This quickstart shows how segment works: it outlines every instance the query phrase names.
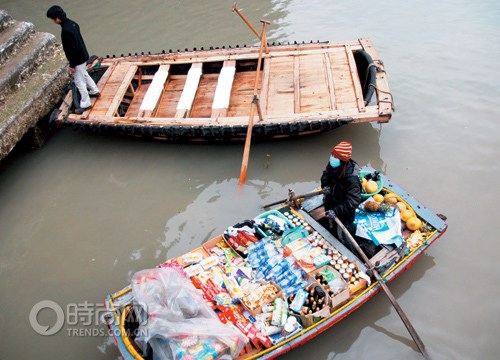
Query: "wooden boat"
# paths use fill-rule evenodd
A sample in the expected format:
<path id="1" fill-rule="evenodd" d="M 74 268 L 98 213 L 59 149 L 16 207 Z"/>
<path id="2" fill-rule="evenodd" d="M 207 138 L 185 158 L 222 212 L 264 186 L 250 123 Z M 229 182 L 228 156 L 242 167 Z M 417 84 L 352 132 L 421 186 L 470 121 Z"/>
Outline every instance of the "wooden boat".
<path id="1" fill-rule="evenodd" d="M 288 336 L 267 347 L 263 346 L 259 348 L 251 346 L 240 354 L 239 359 L 271 359 L 283 354 L 303 344 L 339 322 L 374 296 L 381 290 L 379 283 L 368 284 L 362 277 L 354 276 L 354 282 L 350 278 L 348 287 L 330 297 L 329 310 L 323 318 L 306 317 L 300 316 L 302 326 Z M 414 261 L 447 230 L 443 215 L 436 215 L 382 174 L 383 188 L 382 192 L 392 193 L 409 208 L 413 210 L 426 227 L 421 229 L 422 233 L 403 230 L 403 245 L 390 249 L 385 245 L 373 256 L 372 263 L 377 258 L 377 269 L 388 283 L 412 265 Z M 124 359 L 144 359 L 137 345 L 133 331 L 138 326 L 132 307 L 134 296 L 130 285 L 104 299 L 108 312 L 107 321 L 119 350 Z M 341 256 L 336 260 L 334 251 L 330 265 L 337 267 L 342 259 L 357 271 L 367 274 L 365 265 L 326 230 L 313 217 L 322 196 L 320 196 L 303 202 L 299 210 L 288 204 L 260 215 L 256 219 L 278 213 L 286 219 L 292 219 L 292 224 L 301 223 L 302 228 L 298 226 L 293 229 L 307 229 L 308 238 L 322 237 L 326 240 L 324 249 L 337 249 Z M 186 255 L 205 253 L 208 256 L 216 244 L 226 244 L 227 236 L 219 235 Z M 186 266 L 185 254 L 159 265 L 160 268 L 174 264 Z M 306 240 L 297 238 L 292 240 L 289 233 L 276 239 L 274 243 L 284 245 L 287 238 L 293 244 Z M 311 275 L 319 270 L 309 264 L 304 269 Z M 364 167 L 364 172 L 373 172 L 372 168 Z M 291 248 L 289 242 L 283 247 L 285 255 L 287 246 Z M 247 257 L 246 263 L 250 263 L 250 257 Z M 151 351 L 146 358 L 152 358 Z M 297 260 L 300 266 L 302 260 Z M 294 247 L 298 251 L 299 246 Z M 190 279 L 194 282 L 194 276 Z"/>
<path id="2" fill-rule="evenodd" d="M 220 48 L 144 55 L 132 55 L 100 59 L 90 71 L 98 81 L 101 97 L 92 100 L 94 107 L 80 115 L 74 113 L 72 102 L 73 90 L 69 92 L 54 117 L 57 123 L 80 128 L 163 139 L 227 141 L 245 139 L 252 101 L 257 101 L 260 115 L 254 122 L 253 139 L 267 139 L 309 134 L 334 129 L 344 124 L 376 121 L 382 123 L 389 122 L 393 111 L 393 101 L 383 63 L 369 38 L 355 41 L 339 43 L 318 42 L 270 45 L 264 54 L 258 84 L 258 96 L 254 99 L 254 88 L 259 52 L 259 47 Z"/>

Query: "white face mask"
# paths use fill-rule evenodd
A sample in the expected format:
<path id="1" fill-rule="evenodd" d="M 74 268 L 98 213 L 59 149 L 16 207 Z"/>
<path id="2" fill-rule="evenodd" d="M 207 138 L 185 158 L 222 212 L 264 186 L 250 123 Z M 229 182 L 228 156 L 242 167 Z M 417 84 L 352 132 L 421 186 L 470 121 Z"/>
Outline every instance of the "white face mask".
<path id="1" fill-rule="evenodd" d="M 334 168 L 336 168 L 340 166 L 340 160 L 336 158 L 332 155 L 331 154 L 329 162 L 331 167 Z"/>

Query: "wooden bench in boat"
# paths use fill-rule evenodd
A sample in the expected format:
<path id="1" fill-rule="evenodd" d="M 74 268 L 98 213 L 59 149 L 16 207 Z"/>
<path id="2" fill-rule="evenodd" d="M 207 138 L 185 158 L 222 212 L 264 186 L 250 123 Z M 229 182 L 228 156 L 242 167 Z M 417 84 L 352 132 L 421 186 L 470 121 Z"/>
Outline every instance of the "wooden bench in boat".
<path id="1" fill-rule="evenodd" d="M 192 107 L 194 99 L 198 90 L 198 85 L 200 81 L 202 74 L 202 63 L 193 63 L 189 71 L 183 91 L 178 103 L 177 108 L 176 118 L 183 118 L 187 117 L 188 113 Z"/>
<path id="2" fill-rule="evenodd" d="M 211 117 L 214 118 L 223 117 L 227 116 L 227 112 L 229 105 L 230 101 L 230 97 L 234 79 L 236 70 L 236 61 L 232 60 L 233 61 L 225 61 L 218 78 L 217 86 L 215 92 L 212 108 L 212 112 Z"/>
<path id="3" fill-rule="evenodd" d="M 139 113 L 139 117 L 149 117 L 154 116 L 154 112 L 158 105 L 161 96 L 163 92 L 164 88 L 169 72 L 170 65 L 161 65 L 158 70 L 155 74 L 152 82 L 148 89 L 140 107 Z"/>

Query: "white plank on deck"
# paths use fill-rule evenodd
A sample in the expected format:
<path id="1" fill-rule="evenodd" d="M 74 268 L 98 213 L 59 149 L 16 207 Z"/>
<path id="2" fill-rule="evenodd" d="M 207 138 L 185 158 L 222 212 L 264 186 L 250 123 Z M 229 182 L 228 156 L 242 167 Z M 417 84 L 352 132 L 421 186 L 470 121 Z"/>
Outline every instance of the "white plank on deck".
<path id="1" fill-rule="evenodd" d="M 231 92 L 236 70 L 235 66 L 237 61 L 232 60 L 230 61 L 224 61 L 223 66 L 219 75 L 212 106 L 212 117 L 222 117 L 226 116 L 230 101 Z"/>
<path id="2" fill-rule="evenodd" d="M 161 65 L 158 70 L 155 74 L 153 79 L 140 106 L 139 113 L 139 117 L 146 117 L 151 115 L 157 106 L 162 93 L 164 89 L 165 84 L 169 74 L 170 65 Z"/>
<path id="3" fill-rule="evenodd" d="M 176 108 L 177 110 L 175 117 L 178 118 L 182 118 L 186 117 L 193 104 L 196 94 L 202 73 L 202 63 L 193 63 L 188 73 L 185 85 Z"/>

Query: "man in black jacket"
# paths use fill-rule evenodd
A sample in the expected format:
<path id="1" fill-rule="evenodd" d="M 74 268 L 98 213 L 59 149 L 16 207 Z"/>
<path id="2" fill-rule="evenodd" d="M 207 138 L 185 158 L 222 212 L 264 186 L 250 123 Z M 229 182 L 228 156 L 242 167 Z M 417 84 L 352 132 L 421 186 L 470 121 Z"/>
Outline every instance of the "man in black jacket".
<path id="1" fill-rule="evenodd" d="M 352 145 L 344 141 L 338 144 L 332 149 L 330 159 L 321 177 L 321 185 L 324 196 L 325 215 L 329 222 L 327 225 L 332 233 L 340 240 L 347 240 L 342 231 L 333 220 L 336 217 L 347 227 L 354 221 L 355 211 L 362 201 L 361 194 L 361 183 L 358 175 L 359 171 L 359 167 L 357 163 L 351 159 L 352 151 Z"/>
<path id="2" fill-rule="evenodd" d="M 86 70 L 86 61 L 90 58 L 80 31 L 79 25 L 75 22 L 67 18 L 65 11 L 59 6 L 55 5 L 47 10 L 47 17 L 51 19 L 55 23 L 61 25 L 62 30 L 61 35 L 61 39 L 64 51 L 69 63 L 69 70 L 73 75 L 75 84 L 81 96 L 80 106 L 74 110 L 76 114 L 81 114 L 87 109 L 91 107 L 90 97 L 100 97 L 99 90 L 93 80 L 88 74 Z"/>

